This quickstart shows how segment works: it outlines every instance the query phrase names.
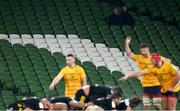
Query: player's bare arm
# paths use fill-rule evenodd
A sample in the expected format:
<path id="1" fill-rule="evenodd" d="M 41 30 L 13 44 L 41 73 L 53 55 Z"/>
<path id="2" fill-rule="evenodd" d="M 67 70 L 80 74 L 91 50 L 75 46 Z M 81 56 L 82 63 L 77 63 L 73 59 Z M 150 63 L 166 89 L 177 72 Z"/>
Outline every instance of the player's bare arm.
<path id="1" fill-rule="evenodd" d="M 127 106 L 126 111 L 132 111 L 132 110 L 130 106 Z"/>
<path id="2" fill-rule="evenodd" d="M 61 80 L 63 76 L 57 75 L 53 80 L 49 87 L 50 90 L 54 90 L 54 88 L 56 85 L 57 84 L 58 84 L 60 80 Z"/>
<path id="3" fill-rule="evenodd" d="M 176 76 L 175 76 L 173 81 L 169 89 L 167 90 L 172 91 L 173 87 L 177 85 L 179 83 L 180 79 L 180 74 L 178 73 L 177 72 Z"/>
<path id="4" fill-rule="evenodd" d="M 130 36 L 127 36 L 125 42 L 125 50 L 127 54 L 128 57 L 133 58 L 134 54 L 131 50 L 130 46 L 131 38 Z"/>
<path id="5" fill-rule="evenodd" d="M 87 84 L 87 78 L 85 76 L 82 80 L 82 86 L 86 86 Z"/>
<path id="6" fill-rule="evenodd" d="M 52 104 L 52 108 L 48 110 L 67 110 L 68 108 L 68 106 L 64 103 L 55 103 L 57 104 Z"/>
<path id="7" fill-rule="evenodd" d="M 71 107 L 76 108 L 82 108 L 86 107 L 86 104 L 81 102 L 73 101 L 72 101 L 69 103 Z"/>
<path id="8" fill-rule="evenodd" d="M 131 74 L 126 75 L 118 80 L 124 81 L 128 80 L 130 78 L 135 78 L 141 76 L 148 73 L 147 72 L 146 70 L 141 70 L 137 72 L 134 72 Z"/>

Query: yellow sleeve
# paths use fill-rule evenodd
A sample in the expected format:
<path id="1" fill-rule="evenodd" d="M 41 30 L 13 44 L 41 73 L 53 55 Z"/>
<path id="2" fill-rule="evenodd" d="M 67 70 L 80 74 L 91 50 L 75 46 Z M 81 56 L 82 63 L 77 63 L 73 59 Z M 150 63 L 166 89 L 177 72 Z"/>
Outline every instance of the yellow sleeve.
<path id="1" fill-rule="evenodd" d="M 87 77 L 86 76 L 86 75 L 84 70 L 81 66 L 79 69 L 81 78 Z"/>
<path id="2" fill-rule="evenodd" d="M 176 75 L 178 72 L 176 68 L 173 64 L 169 64 L 171 65 L 168 67 L 170 67 L 170 71 L 171 75 Z"/>
<path id="3" fill-rule="evenodd" d="M 139 55 L 133 54 L 135 55 L 131 58 L 135 61 L 138 61 L 139 59 Z"/>
<path id="4" fill-rule="evenodd" d="M 64 71 L 65 73 L 64 69 L 65 71 L 64 67 L 63 70 L 62 68 L 58 75 L 63 77 L 64 75 Z"/>

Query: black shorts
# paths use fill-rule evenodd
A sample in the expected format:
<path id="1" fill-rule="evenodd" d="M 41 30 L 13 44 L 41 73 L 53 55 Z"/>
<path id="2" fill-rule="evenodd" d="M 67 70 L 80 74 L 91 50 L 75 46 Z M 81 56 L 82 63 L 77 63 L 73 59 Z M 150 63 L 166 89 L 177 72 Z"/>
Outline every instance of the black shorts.
<path id="1" fill-rule="evenodd" d="M 91 101 L 92 102 L 99 98 L 105 98 L 109 95 L 111 95 L 111 88 L 103 85 L 99 85 L 95 84 L 97 85 L 91 85 L 90 87 L 90 91 L 88 97 L 90 102 Z"/>
<path id="2" fill-rule="evenodd" d="M 151 98 L 156 97 L 160 97 L 160 91 L 161 87 L 159 86 L 155 86 L 151 87 L 143 87 L 143 96 L 145 96 Z"/>
<path id="3" fill-rule="evenodd" d="M 89 102 L 88 98 L 85 94 L 83 89 L 79 89 L 76 93 L 75 98 L 76 101 L 80 101 L 84 103 L 85 103 Z"/>
<path id="4" fill-rule="evenodd" d="M 162 97 L 173 97 L 178 98 L 178 92 L 171 92 L 169 91 L 165 93 L 161 93 Z"/>

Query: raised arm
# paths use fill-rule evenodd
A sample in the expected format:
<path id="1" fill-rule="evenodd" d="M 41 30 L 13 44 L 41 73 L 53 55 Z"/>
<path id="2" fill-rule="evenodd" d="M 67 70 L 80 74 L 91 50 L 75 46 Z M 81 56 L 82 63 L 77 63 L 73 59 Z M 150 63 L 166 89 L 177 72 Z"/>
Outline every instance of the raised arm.
<path id="1" fill-rule="evenodd" d="M 63 77 L 63 76 L 58 74 L 53 80 L 49 87 L 50 90 L 54 90 L 55 84 L 56 86 L 59 82 Z"/>
<path id="2" fill-rule="evenodd" d="M 118 80 L 120 80 L 125 81 L 129 79 L 129 78 L 133 78 L 141 76 L 144 74 L 147 74 L 147 70 L 141 70 L 137 72 L 133 72 L 132 74 L 126 75 L 123 77 Z"/>
<path id="3" fill-rule="evenodd" d="M 127 54 L 128 57 L 133 58 L 134 54 L 131 50 L 130 46 L 131 38 L 132 37 L 128 36 L 127 37 L 125 41 L 125 50 Z"/>

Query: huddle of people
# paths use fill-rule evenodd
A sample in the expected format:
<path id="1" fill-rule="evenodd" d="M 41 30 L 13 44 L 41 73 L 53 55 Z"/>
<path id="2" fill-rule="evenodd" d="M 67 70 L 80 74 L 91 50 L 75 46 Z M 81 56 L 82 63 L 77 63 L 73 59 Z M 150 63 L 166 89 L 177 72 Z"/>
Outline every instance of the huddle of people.
<path id="1" fill-rule="evenodd" d="M 8 111 L 13 110 L 20 110 L 18 111 L 27 110 L 82 110 L 91 111 L 114 110 L 130 110 L 134 108 L 139 104 L 141 103 L 141 99 L 137 97 L 135 97 L 128 99 L 123 99 L 122 95 L 122 91 L 121 88 L 117 87 L 109 87 L 102 85 L 88 85 L 83 87 L 77 91 L 74 99 L 73 99 L 69 97 L 55 97 L 48 99 L 50 98 L 44 98 L 40 99 L 36 97 L 30 97 L 24 98 L 9 105 L 7 109 Z"/>
<path id="2" fill-rule="evenodd" d="M 132 16 L 128 11 L 127 7 L 125 6 L 121 7 L 123 8 L 115 8 L 114 7 L 113 12 L 108 18 L 107 16 L 107 20 L 106 20 L 109 25 L 115 25 L 120 26 L 125 25 L 132 26 L 136 23 L 135 22 Z"/>

